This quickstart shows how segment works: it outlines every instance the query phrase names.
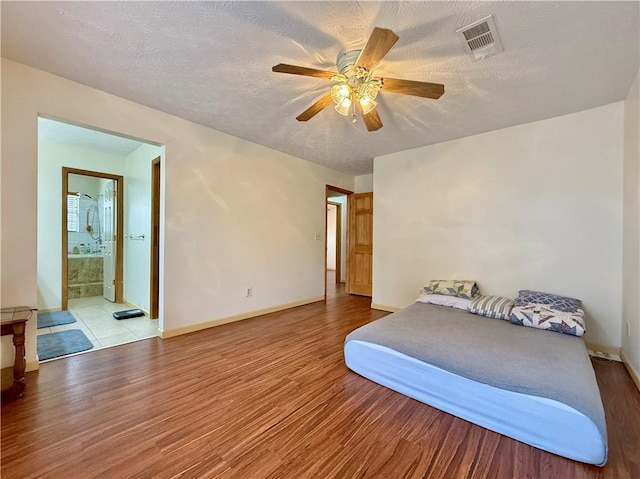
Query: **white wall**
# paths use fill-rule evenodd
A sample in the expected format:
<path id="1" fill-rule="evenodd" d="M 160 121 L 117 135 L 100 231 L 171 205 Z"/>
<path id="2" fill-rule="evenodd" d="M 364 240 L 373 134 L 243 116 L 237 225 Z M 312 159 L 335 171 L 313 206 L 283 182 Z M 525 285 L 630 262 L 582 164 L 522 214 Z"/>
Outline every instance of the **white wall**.
<path id="1" fill-rule="evenodd" d="M 124 174 L 124 157 L 82 147 L 59 144 L 41 140 L 38 144 L 37 203 L 38 207 L 37 218 L 37 280 L 38 296 L 37 305 L 39 309 L 59 309 L 61 305 L 61 220 L 62 170 L 63 166 L 120 175 Z M 69 187 L 71 191 L 78 191 L 78 188 L 84 188 L 83 192 L 96 196 L 98 183 L 96 179 L 79 177 L 71 175 Z M 90 187 L 92 191 L 85 191 Z M 3 142 L 6 141 L 3 133 Z"/>
<path id="2" fill-rule="evenodd" d="M 621 330 L 622 186 L 623 104 L 619 102 L 590 110 L 385 156 L 374 160 L 374 212 L 373 304 L 404 308 L 413 301 L 420 286 L 432 278 L 477 279 L 483 293 L 515 297 L 519 289 L 531 289 L 582 298 L 587 316 L 587 341 L 619 348 Z"/>
<path id="3" fill-rule="evenodd" d="M 100 193 L 99 187 L 101 181 L 97 178 L 89 176 L 74 174 L 70 174 L 68 181 L 68 191 L 76 193 L 82 192 L 96 198 Z M 87 151 L 84 148 L 70 147 L 67 154 L 73 156 L 80 154 L 90 155 L 94 153 Z M 39 153 L 48 146 L 53 144 L 42 141 L 39 141 Z M 63 149 L 64 149 L 64 145 L 60 145 Z M 110 155 L 102 154 L 106 156 Z"/>
<path id="4" fill-rule="evenodd" d="M 354 192 L 357 193 L 373 192 L 373 174 L 367 174 L 365 175 L 359 175 L 354 178 Z"/>
<path id="5" fill-rule="evenodd" d="M 177 329 L 225 317 L 322 297 L 324 293 L 324 242 L 313 237 L 323 237 L 324 225 L 325 184 L 353 190 L 353 177 L 137 104 L 6 59 L 2 59 L 2 114 L 1 243 L 2 247 L 1 284 L 2 306 L 37 303 L 36 251 L 37 195 L 37 115 L 41 114 L 165 145 L 161 214 L 163 218 L 161 237 L 161 287 L 160 326 L 165 330 Z M 29 368 L 35 363 L 36 321 L 29 321 L 26 342 Z M 253 286 L 253 296 L 247 299 L 244 294 L 246 286 Z"/>
<path id="6" fill-rule="evenodd" d="M 151 161 L 161 156 L 162 148 L 144 143 L 125 158 L 124 230 L 126 237 L 124 244 L 124 300 L 145 311 L 149 312 L 150 294 L 150 266 L 151 244 Z M 135 240 L 129 239 L 129 235 L 136 237 L 144 235 L 144 240 Z"/>
<path id="7" fill-rule="evenodd" d="M 640 107 L 639 78 L 637 74 L 624 103 L 624 218 L 623 251 L 622 338 L 622 347 L 626 357 L 636 371 L 640 373 L 640 225 L 640 154 L 639 133 L 640 129 L 639 114 Z M 632 334 L 627 335 L 627 321 Z"/>

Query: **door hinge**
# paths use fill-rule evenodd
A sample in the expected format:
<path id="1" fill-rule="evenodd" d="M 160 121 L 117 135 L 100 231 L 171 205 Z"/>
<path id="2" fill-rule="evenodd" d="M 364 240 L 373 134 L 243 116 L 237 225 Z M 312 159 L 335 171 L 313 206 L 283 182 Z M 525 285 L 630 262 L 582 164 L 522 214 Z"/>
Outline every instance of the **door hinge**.
<path id="1" fill-rule="evenodd" d="M 116 241 L 117 240 L 117 236 L 115 235 L 113 235 L 113 241 Z"/>
<path id="2" fill-rule="evenodd" d="M 112 281 L 112 285 L 115 286 L 115 282 L 116 283 L 114 278 Z"/>

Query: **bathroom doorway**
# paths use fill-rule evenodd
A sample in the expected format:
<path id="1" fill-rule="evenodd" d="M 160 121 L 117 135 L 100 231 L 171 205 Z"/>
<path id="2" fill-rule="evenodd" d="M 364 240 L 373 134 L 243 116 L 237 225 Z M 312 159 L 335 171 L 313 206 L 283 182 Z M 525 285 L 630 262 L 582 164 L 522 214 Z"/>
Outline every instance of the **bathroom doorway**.
<path id="1" fill-rule="evenodd" d="M 110 302 L 123 303 L 123 194 L 123 177 L 118 175 L 66 167 L 62 167 L 62 214 L 61 243 L 62 247 L 61 310 L 68 310 L 69 297 L 76 298 L 102 296 Z"/>
<path id="2" fill-rule="evenodd" d="M 149 309 L 149 273 L 152 236 L 161 240 L 162 223 L 159 218 L 155 236 L 151 231 L 151 162 L 164 156 L 163 146 L 53 118 L 39 116 L 38 121 L 38 187 L 37 268 L 39 321 L 37 332 L 38 358 L 42 362 L 84 352 L 71 352 L 65 347 L 63 352 L 53 357 L 51 351 L 58 353 L 57 344 L 86 348 L 91 343 L 90 351 L 155 337 L 162 321 L 161 313 L 152 320 Z M 113 313 L 133 309 L 143 314 L 124 320 L 117 319 Z M 162 305 L 160 291 L 158 303 Z"/>

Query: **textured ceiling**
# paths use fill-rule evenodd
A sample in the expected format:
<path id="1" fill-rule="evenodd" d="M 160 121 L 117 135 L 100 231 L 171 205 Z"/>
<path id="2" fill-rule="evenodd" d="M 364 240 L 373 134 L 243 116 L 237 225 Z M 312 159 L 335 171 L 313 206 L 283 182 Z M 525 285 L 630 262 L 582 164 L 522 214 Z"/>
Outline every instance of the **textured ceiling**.
<path id="1" fill-rule="evenodd" d="M 38 138 L 45 141 L 92 149 L 115 155 L 125 157 L 139 147 L 143 143 L 126 138 L 100 132 L 56 121 L 43 118 L 38 118 Z"/>
<path id="2" fill-rule="evenodd" d="M 296 156 L 356 175 L 372 172 L 372 157 L 591 108 L 623 99 L 639 67 L 639 2 L 433 2 L 2 2 L 2 56 Z M 367 133 L 362 122 L 353 125 L 329 107 L 306 123 L 296 122 L 295 117 L 329 90 L 328 80 L 273 73 L 270 67 L 281 62 L 323 69 L 335 69 L 335 57 L 342 51 L 362 47 L 374 26 L 391 29 L 401 38 L 375 71 L 377 75 L 446 84 L 445 94 L 438 101 L 381 92 L 378 110 L 385 126 L 377 132 Z M 504 48 L 502 53 L 478 62 L 465 54 L 455 30 L 493 13 Z"/>

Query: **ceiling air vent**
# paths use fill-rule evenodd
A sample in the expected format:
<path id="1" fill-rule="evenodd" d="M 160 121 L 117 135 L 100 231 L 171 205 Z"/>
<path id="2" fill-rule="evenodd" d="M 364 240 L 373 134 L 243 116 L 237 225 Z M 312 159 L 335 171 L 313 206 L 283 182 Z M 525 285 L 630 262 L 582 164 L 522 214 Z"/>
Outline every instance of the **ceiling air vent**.
<path id="1" fill-rule="evenodd" d="M 465 51 L 473 56 L 477 60 L 502 52 L 503 48 L 492 15 L 489 16 L 457 30 L 460 34 L 462 38 Z"/>

